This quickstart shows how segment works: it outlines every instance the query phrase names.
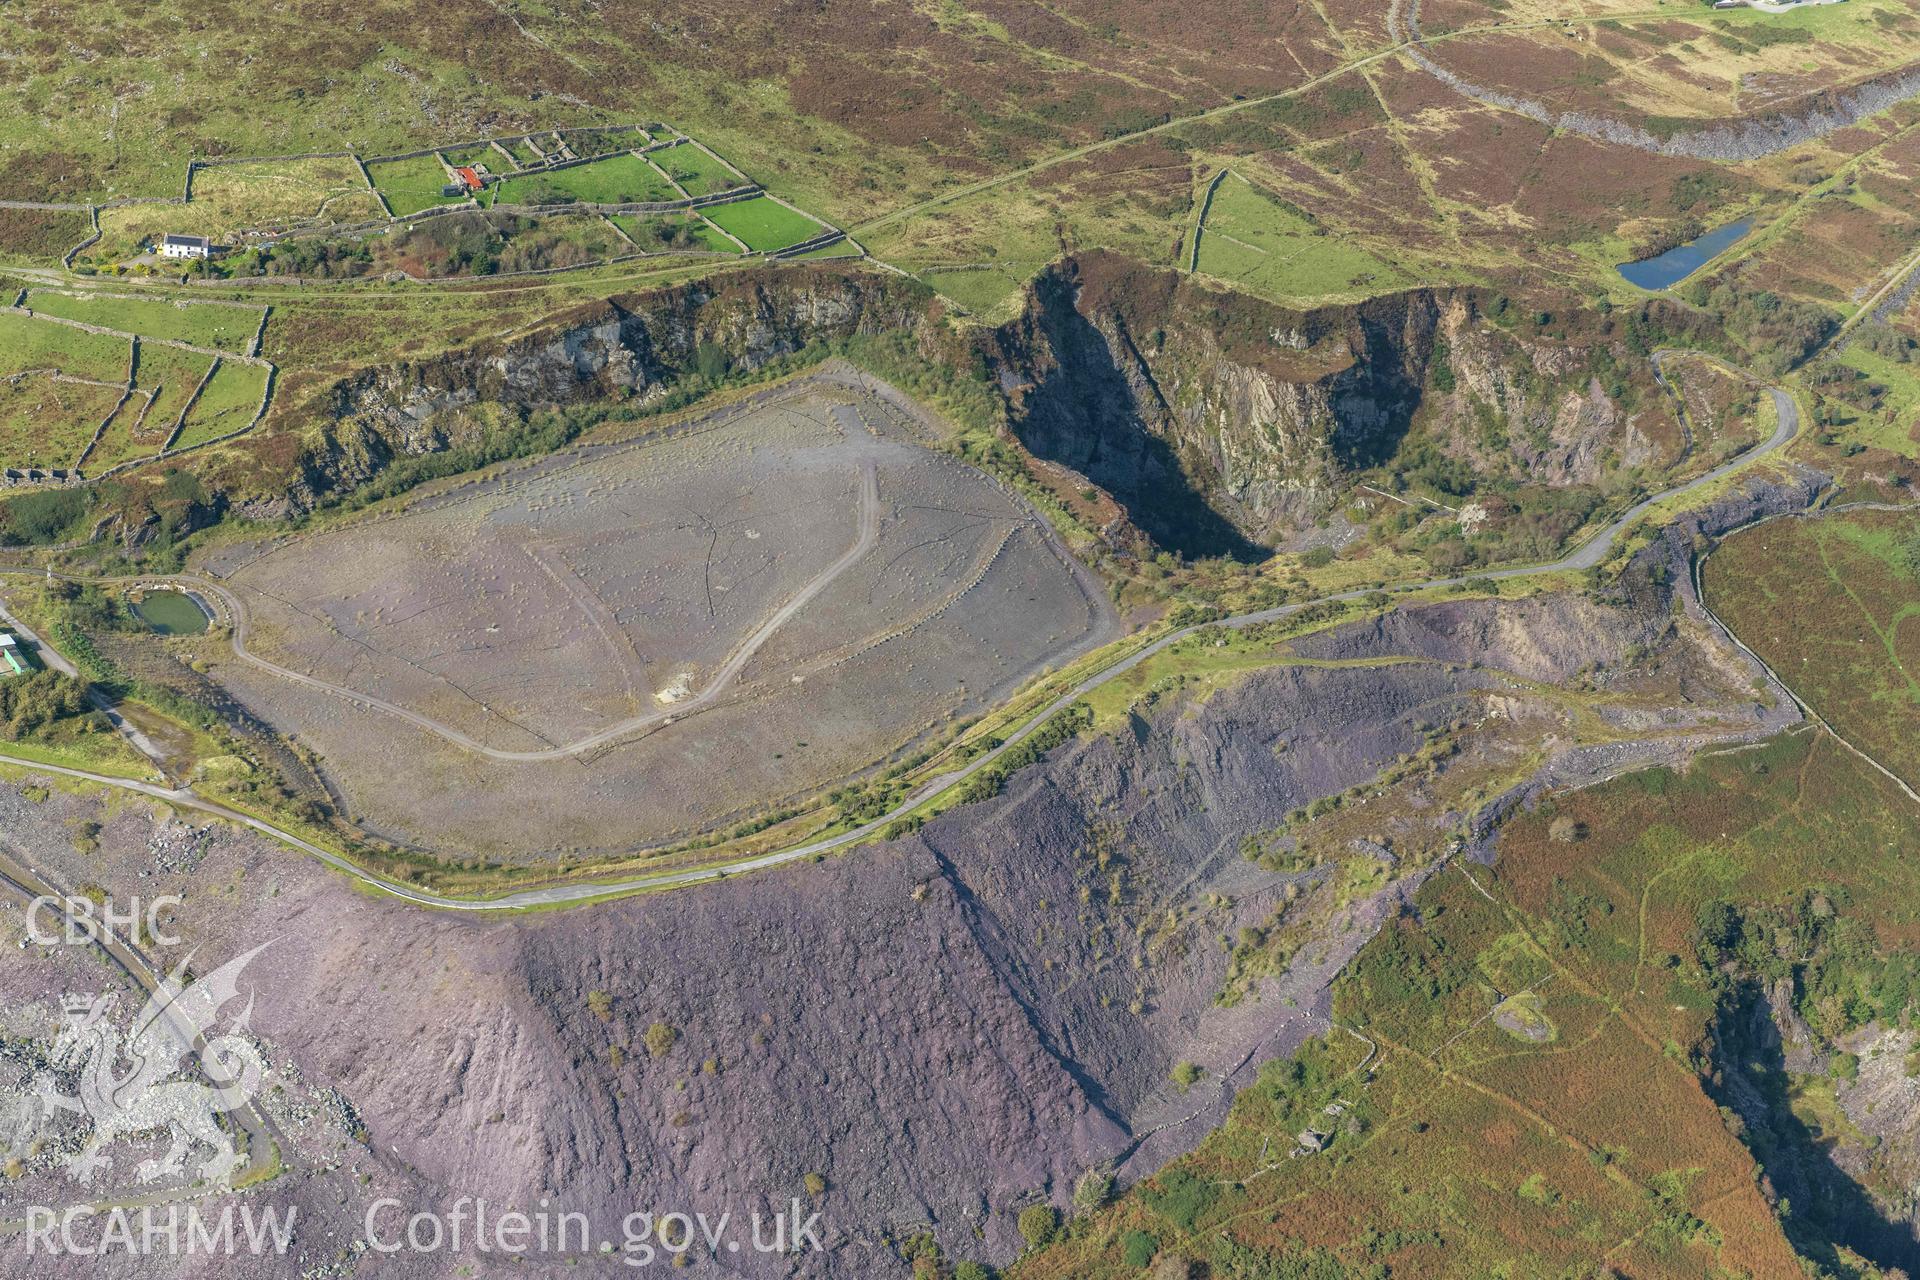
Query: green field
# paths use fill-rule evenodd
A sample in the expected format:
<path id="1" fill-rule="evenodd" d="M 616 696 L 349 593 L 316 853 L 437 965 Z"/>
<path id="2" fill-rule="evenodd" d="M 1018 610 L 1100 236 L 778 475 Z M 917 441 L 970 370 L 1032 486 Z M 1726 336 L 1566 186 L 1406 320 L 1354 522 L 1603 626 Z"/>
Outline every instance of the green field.
<path id="1" fill-rule="evenodd" d="M 318 219 L 349 223 L 380 215 L 356 163 L 349 157 L 330 156 L 223 164 L 199 169 L 194 176 L 190 208 L 213 213 L 221 238 L 246 226 L 264 226 Z"/>
<path id="2" fill-rule="evenodd" d="M 88 332 L 8 311 L 0 314 L 0 377 L 20 376 L 0 383 L 0 467 L 75 467 L 91 438 L 120 397 L 127 374 L 131 341 Z M 82 383 L 60 381 L 54 373 L 93 381 Z"/>
<path id="3" fill-rule="evenodd" d="M 449 181 L 445 169 L 435 157 L 430 155 L 410 159 L 371 163 L 367 166 L 369 174 L 396 216 L 403 216 L 430 208 L 459 203 L 467 197 L 445 197 L 440 193 Z"/>
<path id="4" fill-rule="evenodd" d="M 601 160 L 554 171 L 510 177 L 500 184 L 494 197 L 495 205 L 560 203 L 570 201 L 606 204 L 641 202 L 669 202 L 682 199 L 659 171 L 645 159 L 627 152 Z"/>
<path id="5" fill-rule="evenodd" d="M 443 149 L 441 153 L 451 163 L 457 166 L 484 164 L 490 169 L 497 172 L 504 167 L 502 157 L 487 143 L 458 149 Z"/>
<path id="6" fill-rule="evenodd" d="M 0 466 L 75 467 L 104 419 L 106 425 L 83 467 L 88 475 L 159 451 L 214 358 L 151 340 L 139 343 L 134 393 L 108 421 L 125 379 L 131 342 L 17 314 L 0 313 L 0 375 L 24 374 L 14 381 L 0 381 Z M 267 369 L 233 359 L 222 363 L 186 418 L 179 443 L 193 443 L 237 430 L 250 421 L 263 393 Z M 190 310 L 230 312 L 250 325 L 257 322 L 257 310 L 200 304 Z M 57 370 L 69 376 L 96 380 L 88 383 L 63 382 L 37 370 Z M 170 312 L 172 305 L 140 298 L 136 304 Z M 67 302 L 113 304 L 120 299 L 61 299 Z"/>
<path id="7" fill-rule="evenodd" d="M 798 255 L 795 260 L 823 260 L 861 257 L 860 251 L 845 238 Z"/>
<path id="8" fill-rule="evenodd" d="M 690 224 L 692 232 L 700 247 L 708 251 L 733 254 L 739 253 L 739 247 L 718 229 L 715 225 L 703 217 L 695 217 Z"/>
<path id="9" fill-rule="evenodd" d="M 167 233 L 200 234 L 226 244 L 243 231 L 306 224 L 362 222 L 384 216 L 352 160 L 341 156 L 214 165 L 195 171 L 191 201 L 186 204 L 139 204 L 100 210 L 101 240 L 78 257 L 77 261 L 92 264 L 117 262 L 139 254 L 143 247 Z"/>
<path id="10" fill-rule="evenodd" d="M 512 141 L 504 141 L 500 144 L 507 149 L 522 166 L 530 166 L 541 162 L 541 157 L 524 140 L 516 139 Z"/>
<path id="11" fill-rule="evenodd" d="M 126 379 L 129 354 L 128 340 L 89 333 L 69 326 L 39 320 L 14 312 L 0 312 L 0 376 L 24 370 L 51 368 L 73 376 L 123 383 Z"/>
<path id="12" fill-rule="evenodd" d="M 642 248 L 648 251 L 690 250 L 736 254 L 740 252 L 737 246 L 698 214 L 633 215 L 616 214 L 609 217 Z"/>
<path id="13" fill-rule="evenodd" d="M 743 201 L 710 207 L 701 211 L 713 222 L 740 239 L 752 250 L 759 252 L 776 250 L 799 243 L 825 230 L 821 224 L 766 197 L 762 196 Z"/>
<path id="14" fill-rule="evenodd" d="M 122 395 L 119 388 L 100 384 L 63 382 L 48 374 L 30 374 L 14 380 L 0 380 L 0 467 L 69 468 L 75 466 L 93 433 Z"/>
<path id="15" fill-rule="evenodd" d="M 691 142 L 650 153 L 651 157 L 692 196 L 700 196 L 745 185 L 744 180 Z"/>
<path id="16" fill-rule="evenodd" d="M 126 440 L 125 448 L 130 454 L 146 447 L 158 448 L 187 404 L 195 388 L 206 374 L 211 358 L 154 343 L 142 343 L 140 349 L 135 387 L 154 394 L 152 405 L 147 411 L 138 438 Z M 109 436 L 122 435 L 123 419 L 131 422 L 124 413 L 115 422 Z"/>
<path id="17" fill-rule="evenodd" d="M 943 296 L 951 299 L 969 311 L 979 314 L 990 313 L 1014 296 L 1027 278 L 1019 271 L 999 265 L 985 267 L 922 271 L 921 277 Z M 837 244 L 827 248 L 833 249 L 842 247 Z"/>
<path id="18" fill-rule="evenodd" d="M 201 304 L 99 294 L 77 295 L 34 289 L 28 296 L 27 307 L 37 313 L 58 316 L 152 337 L 165 338 L 244 354 L 261 320 L 262 308 L 209 303 Z"/>
<path id="19" fill-rule="evenodd" d="M 1878 409 L 1849 415 L 1853 420 L 1846 424 L 1843 434 L 1845 438 L 1910 457 L 1920 454 L 1920 444 L 1911 433 L 1920 417 L 1920 366 L 1893 361 L 1868 349 L 1856 340 L 1835 351 L 1831 358 L 1837 363 L 1856 369 L 1887 390 Z"/>
<path id="20" fill-rule="evenodd" d="M 233 361 L 223 361 L 189 414 L 174 444 L 174 448 L 184 448 L 240 430 L 251 421 L 264 394 L 268 372 L 264 367 Z"/>
<path id="21" fill-rule="evenodd" d="M 1355 244 L 1323 233 L 1311 221 L 1231 173 L 1216 191 L 1199 239 L 1199 271 L 1279 301 L 1379 292 L 1411 283 L 1393 266 Z"/>
<path id="22" fill-rule="evenodd" d="M 578 157 L 601 155 L 645 145 L 651 140 L 640 130 L 627 127 L 583 128 L 561 130 L 561 137 Z"/>

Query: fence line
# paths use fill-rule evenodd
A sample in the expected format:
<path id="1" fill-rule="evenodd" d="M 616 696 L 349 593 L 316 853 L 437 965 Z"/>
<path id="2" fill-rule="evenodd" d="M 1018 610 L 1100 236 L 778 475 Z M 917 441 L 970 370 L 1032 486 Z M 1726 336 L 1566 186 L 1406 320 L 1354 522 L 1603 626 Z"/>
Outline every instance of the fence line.
<path id="1" fill-rule="evenodd" d="M 271 303 L 261 307 L 260 319 L 248 346 L 247 355 L 255 357 L 259 356 L 263 340 L 264 331 L 272 311 Z M 250 304 L 234 302 L 229 305 L 245 306 Z"/>
<path id="2" fill-rule="evenodd" d="M 386 217 L 341 224 L 328 223 L 279 229 L 247 228 L 235 232 L 232 238 L 263 246 L 318 236 L 353 237 L 456 213 L 473 212 L 542 216 L 576 213 L 593 215 L 689 213 L 763 197 L 826 228 L 798 244 L 759 254 L 772 261 L 793 258 L 848 237 L 837 226 L 772 194 L 705 142 L 659 121 L 536 131 L 517 135 L 498 135 L 367 158 L 350 149 L 275 155 L 219 156 L 189 159 L 181 196 L 129 197 L 93 205 L 0 201 L 0 207 L 87 210 L 92 232 L 62 256 L 62 266 L 71 271 L 79 254 L 102 241 L 101 210 L 132 205 L 190 203 L 195 172 L 201 168 L 237 164 L 341 158 L 350 160 Z M 627 154 L 646 160 L 682 198 L 670 201 L 586 201 L 496 204 L 486 209 L 474 198 L 398 215 L 371 175 L 371 164 L 434 156 L 445 167 L 452 163 L 442 152 L 487 148 L 503 156 L 512 169 L 503 178 L 553 172 Z M 738 187 L 695 196 L 650 157 L 653 153 L 681 146 L 692 146 L 742 182 Z M 235 358 L 273 367 L 259 356 L 268 316 L 264 313 L 244 355 L 163 339 L 156 341 L 220 358 Z M 574 153 L 568 131 L 596 145 L 636 134 L 642 145 L 581 156 Z M 583 265 L 607 265 L 652 256 L 729 257 L 723 253 L 658 254 L 642 250 Z M 524 168 L 506 143 L 521 142 L 543 162 Z M 706 218 L 706 223 L 748 257 L 755 252 L 736 236 Z M 287 276 L 218 281 L 223 286 L 287 282 Z M 40 317 L 123 337 L 119 331 L 44 315 Z M 543 275 L 582 267 L 532 269 L 495 275 Z M 614 231 L 638 250 L 637 242 L 615 223 Z M 559 143 L 558 151 L 549 151 L 538 139 L 551 138 Z"/>
<path id="3" fill-rule="evenodd" d="M 745 181 L 750 181 L 748 175 L 716 152 L 706 144 L 691 136 L 683 136 L 681 142 L 691 145 L 721 165 L 728 171 Z"/>
<path id="4" fill-rule="evenodd" d="M 769 252 L 768 257 L 777 260 L 785 260 L 798 257 L 810 252 L 847 239 L 845 233 L 837 229 L 830 230 L 798 244 Z"/>
<path id="5" fill-rule="evenodd" d="M 85 447 L 73 465 L 72 471 L 79 472 L 102 439 L 109 426 L 131 397 L 134 391 L 133 383 L 130 379 L 123 387 L 120 397 L 97 426 Z"/>
<path id="6" fill-rule="evenodd" d="M 181 205 L 187 202 L 180 196 L 152 196 L 148 197 L 124 197 L 102 202 L 96 207 L 100 209 L 113 209 L 149 205 Z"/>
<path id="7" fill-rule="evenodd" d="M 334 150 L 330 151 L 268 155 L 222 156 L 198 157 L 189 161 L 190 165 L 203 168 L 240 164 L 339 158 L 357 158 L 356 153 L 350 150 Z"/>
<path id="8" fill-rule="evenodd" d="M 1205 233 L 1205 226 L 1216 192 L 1231 170 L 1224 167 L 1211 179 L 1205 192 L 1196 218 L 1189 255 L 1189 275 L 1198 271 L 1198 257 L 1201 239 Z"/>
<path id="9" fill-rule="evenodd" d="M 524 141 L 542 155 L 548 154 L 532 139 L 545 134 L 553 134 L 565 147 L 566 141 L 560 129 L 542 130 L 520 135 L 497 135 L 439 145 L 415 150 L 367 158 L 366 164 L 380 163 L 419 158 L 442 151 L 464 150 L 515 141 Z M 641 123 L 610 126 L 588 126 L 584 128 L 611 133 L 631 131 L 651 134 Z"/>
<path id="10" fill-rule="evenodd" d="M 88 210 L 91 228 L 90 234 L 80 242 L 68 250 L 62 259 L 63 269 L 71 271 L 74 260 L 78 254 L 96 243 L 102 238 L 103 232 L 99 222 L 97 208 L 90 206 Z"/>
<path id="11" fill-rule="evenodd" d="M 167 301 L 147 294 L 125 292 L 103 289 L 78 289 L 41 286 L 22 290 L 21 297 L 25 298 L 30 292 L 49 293 L 78 299 L 95 298 L 135 301 Z M 227 299 L 204 299 L 191 304 L 195 306 L 224 306 L 251 311 L 259 310 L 263 304 Z"/>

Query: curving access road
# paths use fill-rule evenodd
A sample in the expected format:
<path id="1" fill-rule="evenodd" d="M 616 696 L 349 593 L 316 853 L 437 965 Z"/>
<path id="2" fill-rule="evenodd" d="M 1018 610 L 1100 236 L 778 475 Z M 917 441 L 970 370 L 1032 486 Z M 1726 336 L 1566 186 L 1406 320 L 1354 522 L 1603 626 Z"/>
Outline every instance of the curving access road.
<path id="1" fill-rule="evenodd" d="M 382 893 L 418 905 L 463 912 L 501 912 L 575 905 L 633 893 L 681 887 L 771 868 L 862 843 L 938 794 L 989 767 L 1054 716 L 1081 697 L 1128 672 L 1207 626 L 1243 629 L 1286 618 L 1315 604 L 1353 600 L 1372 593 L 1370 589 L 1355 589 L 1174 630 L 1083 679 L 1051 701 L 997 747 L 953 771 L 927 780 L 891 811 L 853 830 L 742 860 L 602 882 L 555 885 L 478 900 L 445 897 L 377 876 L 346 858 L 254 816 L 197 795 L 188 787 L 172 788 L 0 755 L 0 762 L 123 789 L 236 822 L 311 855 Z M 1636 503 L 1597 532 L 1579 548 L 1556 561 L 1471 575 L 1456 575 L 1400 586 L 1401 590 L 1421 590 L 1461 585 L 1471 577 L 1507 579 L 1565 570 L 1581 571 L 1597 567 L 1610 554 L 1622 534 L 1657 505 L 1697 492 L 1781 449 L 1797 435 L 1801 421 L 1797 402 L 1782 389 L 1769 387 L 1779 419 L 1770 438 L 1725 464 Z M 1666 358 L 1687 353 L 1663 350 L 1653 357 L 1656 368 Z"/>

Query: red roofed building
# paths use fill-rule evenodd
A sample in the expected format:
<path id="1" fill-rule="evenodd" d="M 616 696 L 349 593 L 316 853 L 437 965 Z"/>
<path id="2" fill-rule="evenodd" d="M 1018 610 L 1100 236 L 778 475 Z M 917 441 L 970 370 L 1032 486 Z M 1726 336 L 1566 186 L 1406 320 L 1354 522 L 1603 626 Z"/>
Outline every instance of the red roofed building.
<path id="1" fill-rule="evenodd" d="M 483 180 L 473 167 L 469 166 L 456 167 L 455 172 L 458 177 L 471 192 L 479 192 L 483 186 Z"/>

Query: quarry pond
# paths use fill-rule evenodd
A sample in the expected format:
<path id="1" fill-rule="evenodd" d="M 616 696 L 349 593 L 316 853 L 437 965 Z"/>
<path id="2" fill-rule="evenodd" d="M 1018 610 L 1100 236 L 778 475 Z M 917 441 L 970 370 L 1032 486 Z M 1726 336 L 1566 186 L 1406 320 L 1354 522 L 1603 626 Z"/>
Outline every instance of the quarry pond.
<path id="1" fill-rule="evenodd" d="M 1746 236 L 1752 227 L 1752 219 L 1743 219 L 1723 225 L 1658 255 L 1635 262 L 1619 264 L 1617 270 L 1622 277 L 1639 288 L 1655 291 L 1667 288 L 1689 277 L 1726 249 Z"/>
<path id="2" fill-rule="evenodd" d="M 130 607 L 137 618 L 153 631 L 162 635 L 196 635 L 208 631 L 209 617 L 200 604 L 185 592 L 170 590 L 154 590 L 129 601 Z"/>

